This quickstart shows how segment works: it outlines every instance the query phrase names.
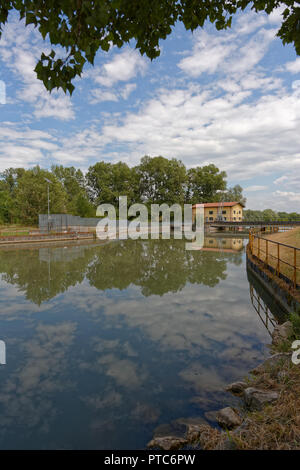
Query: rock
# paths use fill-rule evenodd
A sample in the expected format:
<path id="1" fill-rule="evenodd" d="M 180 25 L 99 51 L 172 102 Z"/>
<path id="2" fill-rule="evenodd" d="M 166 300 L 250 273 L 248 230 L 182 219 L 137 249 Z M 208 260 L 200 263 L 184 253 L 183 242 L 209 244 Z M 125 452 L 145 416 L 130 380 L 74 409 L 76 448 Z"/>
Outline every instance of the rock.
<path id="1" fill-rule="evenodd" d="M 180 418 L 173 422 L 176 426 L 180 426 L 184 425 L 186 429 L 184 438 L 185 437 L 189 442 L 194 442 L 198 440 L 201 434 L 203 426 L 207 425 L 206 421 L 201 417 L 191 417 L 187 418 Z"/>
<path id="2" fill-rule="evenodd" d="M 272 335 L 272 345 L 277 346 L 283 342 L 287 341 L 289 338 L 293 333 L 293 327 L 292 322 L 288 321 L 284 323 L 275 327 L 273 332 Z"/>
<path id="3" fill-rule="evenodd" d="M 288 352 L 286 353 L 277 353 L 273 355 L 261 364 L 251 371 L 252 374 L 257 375 L 264 373 L 267 370 L 269 370 L 279 365 L 280 364 L 285 362 L 291 360 L 291 354 L 293 354 Z"/>
<path id="4" fill-rule="evenodd" d="M 223 428 L 228 429 L 232 429 L 240 425 L 241 425 L 242 421 L 241 417 L 239 415 L 236 411 L 229 407 L 226 407 L 217 412 L 216 417 L 216 419 L 219 425 Z"/>
<path id="5" fill-rule="evenodd" d="M 147 445 L 148 448 L 157 448 L 168 451 L 173 450 L 177 450 L 186 445 L 188 441 L 184 438 L 182 438 L 174 436 L 166 436 L 162 437 L 157 437 L 150 441 Z"/>
<path id="6" fill-rule="evenodd" d="M 250 387 L 244 390 L 244 399 L 245 403 L 249 409 L 254 410 L 260 410 L 266 405 L 272 403 L 277 400 L 279 395 L 276 391 L 258 389 L 253 387 Z"/>
<path id="7" fill-rule="evenodd" d="M 207 424 L 205 420 L 201 417 L 197 416 L 196 417 L 180 418 L 179 418 L 172 422 L 174 424 L 172 425 L 181 426 L 186 426 L 187 429 L 189 425 L 198 425 Z"/>
<path id="8" fill-rule="evenodd" d="M 201 424 L 199 425 L 191 424 L 187 427 L 186 439 L 191 443 L 199 440 L 202 432 L 202 427 L 205 425 Z"/>
<path id="9" fill-rule="evenodd" d="M 246 382 L 240 381 L 239 382 L 235 382 L 231 384 L 226 387 L 226 390 L 234 395 L 241 396 L 243 393 L 244 389 L 248 386 Z"/>

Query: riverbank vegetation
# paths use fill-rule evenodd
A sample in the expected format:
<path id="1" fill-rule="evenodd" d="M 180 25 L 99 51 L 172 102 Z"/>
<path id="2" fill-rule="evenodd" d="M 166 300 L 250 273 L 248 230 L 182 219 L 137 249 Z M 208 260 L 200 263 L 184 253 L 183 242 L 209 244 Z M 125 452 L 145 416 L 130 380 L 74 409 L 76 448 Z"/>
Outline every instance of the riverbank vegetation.
<path id="1" fill-rule="evenodd" d="M 119 196 L 127 196 L 129 205 L 141 202 L 149 204 L 154 203 L 160 203 L 175 204 L 213 202 L 223 200 L 229 201 L 246 202 L 239 184 L 232 188 L 227 188 L 226 173 L 220 170 L 213 164 L 187 169 L 181 161 L 176 159 L 167 159 L 161 156 L 154 157 L 144 156 L 136 167 L 129 167 L 125 162 L 111 163 L 102 161 L 90 166 L 86 174 L 79 169 L 73 167 L 53 166 L 50 171 L 43 169 L 38 166 L 27 170 L 23 168 L 9 168 L 0 174 L 0 224 L 17 224 L 34 225 L 38 223 L 38 214 L 47 213 L 48 205 L 48 184 L 50 196 L 50 213 L 67 213 L 84 217 L 95 217 L 97 205 L 104 203 L 109 203 L 117 207 Z"/>
<path id="2" fill-rule="evenodd" d="M 148 447 L 169 450 L 179 449 L 186 446 L 204 450 L 300 450 L 300 404 L 299 400 L 300 386 L 300 364 L 296 364 L 295 359 L 291 353 L 292 346 L 296 340 L 300 340 L 300 318 L 298 314 L 293 314 L 288 321 L 274 328 L 270 348 L 271 356 L 253 370 L 241 381 L 228 385 L 227 391 L 240 398 L 240 402 L 233 408 L 227 407 L 215 412 L 210 412 L 209 420 L 219 424 L 221 428 L 205 424 L 196 418 L 192 421 L 186 421 L 186 433 L 182 436 L 158 436 L 148 443 Z M 298 345 L 298 350 L 295 351 L 296 359 L 300 358 L 300 350 Z M 283 345 L 287 352 L 282 352 Z"/>
<path id="3" fill-rule="evenodd" d="M 256 369 L 245 379 L 248 387 L 253 387 L 269 391 L 276 391 L 278 399 L 259 410 L 252 410 L 242 409 L 243 417 L 243 424 L 235 430 L 224 432 L 208 427 L 204 428 L 205 434 L 200 436 L 201 446 L 205 449 L 228 448 L 240 450 L 300 450 L 300 444 L 300 365 L 294 364 L 291 359 L 291 355 L 288 353 L 278 360 L 268 361 Z M 288 338 L 271 345 L 271 350 L 273 354 L 281 352 L 284 344 L 287 351 L 291 351 L 291 346 L 294 341 L 300 339 L 300 318 L 298 314 L 292 314 L 290 318 L 292 326 L 292 331 Z"/>

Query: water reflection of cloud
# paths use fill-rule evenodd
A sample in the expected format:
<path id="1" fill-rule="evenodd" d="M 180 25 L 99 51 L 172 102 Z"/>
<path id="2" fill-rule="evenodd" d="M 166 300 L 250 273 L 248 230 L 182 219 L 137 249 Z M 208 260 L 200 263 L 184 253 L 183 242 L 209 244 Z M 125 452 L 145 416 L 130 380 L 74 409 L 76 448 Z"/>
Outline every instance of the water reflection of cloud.
<path id="1" fill-rule="evenodd" d="M 232 349 L 244 349 L 250 341 L 262 342 L 268 338 L 267 334 L 250 304 L 245 302 L 245 298 L 249 297 L 249 293 L 245 288 L 241 288 L 239 293 L 230 298 L 230 286 L 220 284 L 217 289 L 202 288 L 204 286 L 188 286 L 179 294 L 166 294 L 162 297 L 154 296 L 146 299 L 137 293 L 135 287 L 132 292 L 129 288 L 126 296 L 116 299 L 108 293 L 99 295 L 93 288 L 89 287 L 83 292 L 72 293 L 71 301 L 77 304 L 81 310 L 86 310 L 84 303 L 80 301 L 85 295 L 89 295 L 90 303 L 87 311 L 95 321 L 101 323 L 105 320 L 105 325 L 113 326 L 117 321 L 119 325 L 124 323 L 131 328 L 139 328 L 146 332 L 152 341 L 158 342 L 161 349 L 168 349 L 187 350 L 193 355 L 198 353 L 198 347 L 210 349 L 212 341 L 225 345 Z M 232 288 L 239 290 L 238 279 L 234 279 Z M 244 332 L 247 337 L 240 334 Z"/>
<path id="2" fill-rule="evenodd" d="M 104 374 L 108 377 L 112 378 L 115 383 L 116 384 L 127 389 L 135 389 L 140 387 L 147 378 L 147 372 L 129 357 L 136 358 L 138 354 L 134 350 L 129 344 L 127 340 L 124 344 L 119 340 L 108 340 L 98 337 L 94 337 L 91 341 L 91 347 L 96 354 L 93 355 L 93 360 L 90 362 L 79 361 L 79 368 L 93 372 Z"/>
<path id="3" fill-rule="evenodd" d="M 88 312 L 96 323 L 101 323 L 105 328 L 117 326 L 138 330 L 156 345 L 161 352 L 183 351 L 191 358 L 208 357 L 215 365 L 201 365 L 201 379 L 191 380 L 192 374 L 188 370 L 178 372 L 182 378 L 199 390 L 208 384 L 216 390 L 224 387 L 227 376 L 234 376 L 238 378 L 241 371 L 251 367 L 261 356 L 260 345 L 268 341 L 268 335 L 248 300 L 249 296 L 247 285 L 241 277 L 240 268 L 234 266 L 226 280 L 213 289 L 200 285 L 188 285 L 179 293 L 173 293 L 145 298 L 136 286 L 130 287 L 124 295 L 115 298 L 112 291 L 100 292 L 87 285 L 81 293 L 79 286 L 72 294 L 72 302 L 76 303 L 80 309 Z M 106 365 L 106 373 L 123 385 L 126 381 L 126 376 L 131 377 L 132 383 L 136 383 L 137 376 L 135 365 L 126 362 L 122 364 L 112 355 L 101 359 Z M 87 310 L 82 299 L 88 295 L 89 307 Z M 218 368 L 217 363 L 223 365 Z M 126 374 L 122 372 L 127 369 Z"/>
<path id="4" fill-rule="evenodd" d="M 110 388 L 101 391 L 101 395 L 94 395 L 90 396 L 82 397 L 82 401 L 87 405 L 91 407 L 96 410 L 101 410 L 105 408 L 111 407 L 115 408 L 121 406 L 123 401 L 121 394 L 115 391 Z"/>
<path id="5" fill-rule="evenodd" d="M 49 310 L 52 307 L 46 303 L 39 306 L 29 301 L 24 298 L 24 293 L 20 291 L 17 287 L 9 284 L 2 280 L 0 280 L 0 320 L 7 320 L 11 321 L 20 319 L 20 316 L 24 315 L 25 316 L 32 315 L 40 312 Z"/>
<path id="6" fill-rule="evenodd" d="M 68 363 L 66 355 L 69 348 L 74 340 L 76 327 L 74 323 L 63 322 L 57 325 L 37 325 L 32 339 L 26 340 L 23 344 L 19 343 L 21 362 L 2 385 L 0 395 L 0 403 L 3 408 L 1 415 L 1 434 L 4 434 L 11 425 L 25 426 L 30 429 L 38 425 L 41 431 L 47 432 L 51 421 L 57 415 L 57 410 L 52 400 L 54 391 L 61 391 L 73 386 L 72 382 L 67 379 L 67 371 Z"/>

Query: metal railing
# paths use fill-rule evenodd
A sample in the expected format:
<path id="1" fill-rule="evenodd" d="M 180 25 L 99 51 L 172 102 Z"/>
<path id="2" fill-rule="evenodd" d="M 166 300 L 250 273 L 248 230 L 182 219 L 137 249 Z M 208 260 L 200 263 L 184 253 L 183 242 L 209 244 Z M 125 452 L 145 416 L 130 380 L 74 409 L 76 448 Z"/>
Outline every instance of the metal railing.
<path id="1" fill-rule="evenodd" d="M 267 269 L 290 285 L 296 289 L 300 289 L 300 248 L 269 239 L 264 237 L 268 233 L 273 233 L 279 231 L 278 227 L 273 226 L 266 228 L 263 232 L 258 228 L 249 231 L 249 249 L 252 256 L 261 261 Z M 289 230 L 291 227 L 282 227 L 281 225 L 280 230 Z"/>

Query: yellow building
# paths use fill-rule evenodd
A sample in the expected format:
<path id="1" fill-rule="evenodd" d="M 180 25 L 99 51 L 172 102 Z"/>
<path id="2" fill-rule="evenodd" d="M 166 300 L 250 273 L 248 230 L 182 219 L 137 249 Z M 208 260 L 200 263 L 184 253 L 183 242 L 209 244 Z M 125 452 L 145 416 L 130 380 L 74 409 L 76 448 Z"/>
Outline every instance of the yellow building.
<path id="1" fill-rule="evenodd" d="M 234 202 L 218 202 L 214 203 L 194 204 L 193 207 L 193 220 L 198 206 L 199 207 L 204 206 L 204 218 L 205 222 L 211 222 L 219 220 L 233 222 L 238 222 L 243 220 L 243 210 L 244 206 L 242 203 Z"/>

